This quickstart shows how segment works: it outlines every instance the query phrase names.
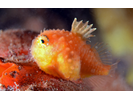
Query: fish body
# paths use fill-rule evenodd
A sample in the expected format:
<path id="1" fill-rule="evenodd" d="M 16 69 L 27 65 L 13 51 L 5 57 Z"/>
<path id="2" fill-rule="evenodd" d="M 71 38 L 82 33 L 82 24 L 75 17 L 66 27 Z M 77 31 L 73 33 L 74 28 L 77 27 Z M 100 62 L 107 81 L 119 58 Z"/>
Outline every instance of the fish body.
<path id="1" fill-rule="evenodd" d="M 81 78 L 89 77 L 95 75 L 108 75 L 111 68 L 111 65 L 104 64 L 101 60 L 99 55 L 95 48 L 88 44 L 86 44 L 86 42 L 87 38 L 95 36 L 90 34 L 91 33 L 95 30 L 97 30 L 95 28 L 91 29 L 92 25 L 88 25 L 88 22 L 84 23 L 81 22 L 83 21 L 77 22 L 76 19 L 75 19 L 72 25 L 72 28 L 70 32 L 69 31 L 61 30 L 46 30 L 42 32 L 41 32 L 39 36 L 33 40 L 31 48 L 31 53 L 33 57 L 37 63 L 41 70 L 42 70 L 46 73 L 54 76 L 57 77 L 69 80 L 77 80 Z"/>

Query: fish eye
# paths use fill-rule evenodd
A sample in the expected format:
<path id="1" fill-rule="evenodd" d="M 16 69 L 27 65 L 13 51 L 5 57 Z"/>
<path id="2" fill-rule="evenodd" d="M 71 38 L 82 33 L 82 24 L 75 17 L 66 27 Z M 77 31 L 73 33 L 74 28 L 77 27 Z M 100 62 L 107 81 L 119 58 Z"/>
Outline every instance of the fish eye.
<path id="1" fill-rule="evenodd" d="M 39 41 L 38 42 L 43 45 L 48 45 L 49 41 L 49 39 L 46 35 L 42 35 L 39 37 Z"/>
<path id="2" fill-rule="evenodd" d="M 42 39 L 41 38 L 41 43 L 45 43 L 46 42 Z"/>

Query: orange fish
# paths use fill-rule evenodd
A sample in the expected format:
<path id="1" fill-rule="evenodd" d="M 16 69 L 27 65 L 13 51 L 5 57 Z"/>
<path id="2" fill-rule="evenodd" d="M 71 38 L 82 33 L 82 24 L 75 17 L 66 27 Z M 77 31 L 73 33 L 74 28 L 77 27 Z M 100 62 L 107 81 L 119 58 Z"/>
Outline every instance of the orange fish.
<path id="1" fill-rule="evenodd" d="M 76 18 L 75 18 L 72 24 L 72 28 L 70 32 L 68 31 L 62 30 L 56 29 L 58 30 L 45 30 L 42 32 L 41 32 L 39 36 L 33 40 L 31 48 L 31 53 L 33 57 L 37 63 L 41 70 L 42 70 L 46 73 L 54 76 L 57 77 L 65 79 L 74 81 L 82 78 L 89 77 L 95 75 L 108 75 L 112 65 L 103 63 L 99 55 L 99 54 L 95 48 L 88 44 L 86 44 L 87 39 L 91 37 L 95 37 L 91 33 L 96 30 L 96 28 L 92 28 L 92 25 L 94 24 L 88 25 L 88 21 L 85 23 L 81 22 L 83 21 L 78 22 Z"/>

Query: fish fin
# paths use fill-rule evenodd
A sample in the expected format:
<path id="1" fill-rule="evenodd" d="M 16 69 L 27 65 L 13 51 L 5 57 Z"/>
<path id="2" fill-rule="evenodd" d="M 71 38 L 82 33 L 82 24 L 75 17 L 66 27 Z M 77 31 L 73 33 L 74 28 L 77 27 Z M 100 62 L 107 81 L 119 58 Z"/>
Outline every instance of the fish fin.
<path id="1" fill-rule="evenodd" d="M 102 63 L 104 63 L 106 65 L 112 65 L 112 56 L 110 52 L 107 48 L 107 45 L 102 42 L 100 43 L 97 42 L 92 48 L 95 53 L 95 54 L 100 61 L 102 61 Z"/>
<path id="2" fill-rule="evenodd" d="M 93 24 L 89 25 L 88 26 L 88 21 L 85 23 L 84 23 L 81 21 L 79 21 L 78 23 L 77 18 L 75 18 L 72 24 L 71 32 L 78 34 L 84 39 L 90 38 L 91 37 L 95 37 L 95 35 L 90 34 L 97 29 L 96 28 L 92 28 Z"/>
<path id="3" fill-rule="evenodd" d="M 93 76 L 88 78 L 84 78 L 83 81 L 85 83 L 88 85 L 89 85 L 89 86 L 92 91 L 96 91 L 95 90 L 97 91 L 102 89 L 100 88 L 103 87 L 107 84 L 107 77 L 110 77 L 108 76 L 102 76 L 104 75 L 100 76 L 102 75 L 96 75 L 98 76 Z"/>
<path id="4" fill-rule="evenodd" d="M 103 62 L 101 63 L 104 63 L 106 65 L 110 65 L 111 67 L 110 66 L 111 69 L 109 71 L 108 76 L 113 77 L 114 76 L 116 72 L 115 73 L 117 66 L 117 65 L 120 61 L 121 60 L 117 60 L 114 64 L 112 61 L 112 56 L 110 52 L 107 48 L 107 44 L 104 44 L 102 41 L 101 43 L 97 43 L 92 47 L 94 52 L 95 52 L 96 55 L 99 60 Z"/>
<path id="5" fill-rule="evenodd" d="M 132 88 L 129 88 L 124 79 L 123 80 L 123 76 L 122 78 L 118 73 L 116 73 L 112 76 L 114 77 L 107 76 L 109 75 L 103 76 L 98 75 L 100 76 L 93 76 L 87 79 L 88 78 L 84 79 L 83 78 L 83 82 L 87 84 L 87 82 L 92 91 L 117 91 L 115 90 L 119 91 L 128 90 Z"/>
<path id="6" fill-rule="evenodd" d="M 118 64 L 120 61 L 121 60 L 117 60 L 116 62 L 111 65 L 111 69 L 109 73 L 109 76 L 112 77 L 114 76 L 116 72 L 115 72 Z"/>

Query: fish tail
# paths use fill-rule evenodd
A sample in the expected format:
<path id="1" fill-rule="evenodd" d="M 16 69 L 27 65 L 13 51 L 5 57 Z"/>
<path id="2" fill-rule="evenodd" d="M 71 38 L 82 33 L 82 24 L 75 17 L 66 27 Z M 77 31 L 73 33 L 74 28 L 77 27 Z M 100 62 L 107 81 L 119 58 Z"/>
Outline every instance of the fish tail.
<path id="1" fill-rule="evenodd" d="M 109 76 L 112 77 L 115 75 L 118 63 L 121 61 L 119 60 L 116 61 L 116 62 L 111 65 L 111 69 L 109 73 Z"/>

